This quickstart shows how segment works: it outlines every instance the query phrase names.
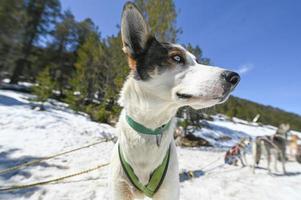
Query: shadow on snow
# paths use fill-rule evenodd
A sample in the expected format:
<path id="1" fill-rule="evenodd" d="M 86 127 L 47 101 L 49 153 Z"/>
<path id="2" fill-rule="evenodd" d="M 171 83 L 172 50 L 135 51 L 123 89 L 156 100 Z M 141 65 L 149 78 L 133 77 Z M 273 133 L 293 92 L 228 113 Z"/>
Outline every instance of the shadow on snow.
<path id="1" fill-rule="evenodd" d="M 25 167 L 27 168 L 22 168 L 9 172 L 2 174 L 0 174 L 0 181 L 4 182 L 5 184 L 6 185 L 1 185 L 0 188 L 5 188 L 13 184 L 18 185 L 24 184 L 28 184 L 30 182 L 25 181 L 34 175 L 27 169 L 38 166 L 44 168 L 54 167 L 58 169 L 65 169 L 65 167 L 58 165 L 48 164 L 47 162 L 43 161 L 42 162 L 34 164 L 33 166 Z M 11 155 L 16 152 L 20 150 L 15 148 L 6 150 L 2 150 L 4 146 L 0 146 L 0 171 L 8 168 L 35 160 L 41 159 L 41 157 L 27 156 L 23 156 L 16 158 L 11 158 Z M 13 199 L 17 197 L 29 197 L 36 191 L 40 189 L 39 187 L 34 187 L 32 188 L 22 189 L 11 191 L 0 191 L 0 199 Z M 16 178 L 19 180 L 24 180 L 24 181 L 16 183 L 13 181 L 15 183 L 6 183 L 11 181 L 8 181 L 14 178 Z M 35 181 L 29 181 L 32 182 L 37 182 Z"/>
<path id="2" fill-rule="evenodd" d="M 0 105 L 9 106 L 15 106 L 24 105 L 26 104 L 14 98 L 2 95 L 0 95 Z"/>

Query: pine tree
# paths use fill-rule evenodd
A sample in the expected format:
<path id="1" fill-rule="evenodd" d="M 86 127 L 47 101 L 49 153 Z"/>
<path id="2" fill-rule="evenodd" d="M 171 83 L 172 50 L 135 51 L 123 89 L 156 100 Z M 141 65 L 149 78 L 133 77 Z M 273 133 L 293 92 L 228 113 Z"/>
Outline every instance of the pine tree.
<path id="1" fill-rule="evenodd" d="M 52 67 L 48 66 L 38 74 L 37 79 L 37 85 L 33 87 L 33 93 L 37 96 L 37 100 L 41 102 L 41 110 L 44 110 L 44 108 L 43 104 L 46 100 L 52 96 L 54 88 L 55 88 L 55 83 L 51 75 L 51 68 Z"/>
<path id="2" fill-rule="evenodd" d="M 77 23 L 74 18 L 73 14 L 69 11 L 65 11 L 61 18 L 61 21 L 56 25 L 55 30 L 53 36 L 53 41 L 50 47 L 54 53 L 52 55 L 52 62 L 54 69 L 55 73 L 53 78 L 55 79 L 57 87 L 56 89 L 60 92 L 60 97 L 64 97 L 64 90 L 72 73 L 75 60 L 75 52 L 78 44 L 77 39 L 78 41 L 77 32 Z"/>
<path id="3" fill-rule="evenodd" d="M 68 93 L 67 101 L 73 108 L 89 113 L 93 120 L 104 122 L 110 122 L 111 116 L 115 115 L 114 109 L 112 106 L 111 97 L 115 95 L 112 89 L 115 86 L 112 86 L 114 75 L 112 69 L 109 68 L 109 60 L 111 60 L 108 55 L 106 45 L 100 40 L 97 32 L 90 32 L 85 41 L 79 48 L 77 53 L 78 57 L 77 61 L 75 64 L 76 71 L 73 77 L 69 82 L 72 88 L 72 91 Z"/>
<path id="4" fill-rule="evenodd" d="M 95 33 L 99 32 L 98 31 L 96 26 L 90 18 L 86 18 L 88 19 L 84 19 L 84 20 L 77 23 L 77 45 L 76 49 L 78 50 L 78 48 L 82 46 L 89 34 L 93 32 Z"/>
<path id="5" fill-rule="evenodd" d="M 108 48 L 108 55 L 109 53 L 111 59 L 109 60 L 110 64 L 109 64 L 111 71 L 112 69 L 113 77 L 113 81 L 110 85 L 111 91 L 112 91 L 112 95 L 110 96 L 117 96 L 116 94 L 119 92 L 122 87 L 124 81 L 128 75 L 129 73 L 129 68 L 127 62 L 127 60 L 122 50 L 122 44 L 120 32 L 117 36 L 113 36 L 109 37 L 106 39 Z"/>
<path id="6" fill-rule="evenodd" d="M 20 38 L 24 27 L 23 27 L 25 15 L 25 10 L 23 0 L 1 0 L 0 3 L 0 69 L 1 73 L 0 74 L 0 79 L 3 72 L 9 73 L 11 71 L 11 67 L 13 66 L 15 61 L 20 57 Z"/>
<path id="7" fill-rule="evenodd" d="M 173 0 L 135 0 L 136 5 L 139 7 L 142 12 L 142 13 L 150 26 L 151 29 L 156 36 L 158 40 L 163 41 L 175 42 L 176 41 L 178 36 L 181 32 L 181 28 L 180 30 L 176 25 L 177 12 L 175 6 L 175 5 Z"/>
<path id="8" fill-rule="evenodd" d="M 14 69 L 11 76 L 11 83 L 17 83 L 20 75 L 22 75 L 25 68 L 30 68 L 31 64 L 29 58 L 33 51 L 34 46 L 37 41 L 43 37 L 47 36 L 51 31 L 51 25 L 55 23 L 57 17 L 60 13 L 60 4 L 59 0 L 27 0 L 29 1 L 24 1 L 24 5 L 26 10 L 26 20 L 24 24 L 24 29 L 23 33 L 21 37 L 21 47 L 20 54 L 21 54 L 20 58 L 16 60 Z"/>
<path id="9" fill-rule="evenodd" d="M 108 72 L 108 61 L 107 63 L 108 57 L 106 51 L 105 45 L 101 42 L 97 33 L 90 33 L 87 37 L 85 42 L 83 44 L 79 49 L 77 54 L 78 54 L 77 62 L 75 64 L 76 71 L 74 77 L 69 81 L 72 87 L 74 92 L 78 93 L 79 98 L 82 104 L 89 103 L 94 99 L 95 93 L 103 97 L 106 90 L 106 86 L 107 86 L 110 80 L 110 74 L 106 72 Z"/>

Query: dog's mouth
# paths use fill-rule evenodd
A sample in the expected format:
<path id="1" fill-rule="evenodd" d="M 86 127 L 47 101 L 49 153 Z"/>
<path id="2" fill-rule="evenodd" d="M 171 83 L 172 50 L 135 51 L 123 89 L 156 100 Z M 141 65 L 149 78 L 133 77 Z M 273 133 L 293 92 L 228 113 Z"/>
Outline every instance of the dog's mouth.
<path id="1" fill-rule="evenodd" d="M 179 99 L 189 99 L 193 97 L 193 95 L 182 93 L 177 92 L 176 94 Z"/>
<path id="2" fill-rule="evenodd" d="M 186 100 L 194 100 L 205 99 L 210 100 L 208 99 L 222 101 L 226 98 L 227 95 L 223 96 L 225 95 L 221 96 L 195 96 L 191 94 L 183 93 L 181 93 L 177 92 L 176 95 L 179 99 Z"/>

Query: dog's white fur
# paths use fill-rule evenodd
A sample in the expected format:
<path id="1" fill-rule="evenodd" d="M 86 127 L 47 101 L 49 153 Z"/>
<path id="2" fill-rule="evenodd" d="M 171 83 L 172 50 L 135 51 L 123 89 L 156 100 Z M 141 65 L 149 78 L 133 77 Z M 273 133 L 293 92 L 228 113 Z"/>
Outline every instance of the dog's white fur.
<path id="1" fill-rule="evenodd" d="M 118 144 L 120 144 L 123 153 L 126 160 L 130 164 L 141 183 L 147 184 L 152 173 L 162 162 L 170 145 L 171 145 L 170 158 L 168 170 L 165 178 L 160 188 L 154 196 L 153 199 L 175 200 L 179 199 L 179 183 L 178 164 L 175 144 L 173 138 L 173 134 L 175 126 L 175 121 L 174 117 L 178 109 L 183 106 L 188 105 L 198 109 L 208 107 L 220 103 L 226 99 L 229 93 L 225 94 L 221 78 L 221 73 L 225 71 L 224 69 L 202 65 L 197 63 L 193 55 L 179 45 L 174 46 L 181 49 L 185 52 L 186 59 L 189 66 L 185 68 L 176 65 L 162 73 L 155 72 L 151 74 L 151 80 L 143 81 L 135 79 L 132 71 L 125 83 L 121 91 L 119 103 L 123 108 L 117 125 L 118 141 L 114 149 L 111 164 L 111 179 L 112 198 L 115 200 L 130 200 L 136 198 L 142 198 L 145 196 L 134 187 L 130 182 L 122 168 L 118 154 Z M 125 118 L 126 113 L 136 121 L 149 128 L 155 129 L 171 120 L 173 120 L 168 130 L 162 134 L 162 138 L 160 146 L 157 145 L 155 136 L 146 135 L 138 133 L 129 126 Z M 191 99 L 181 99 L 176 94 L 177 92 L 194 95 Z"/>

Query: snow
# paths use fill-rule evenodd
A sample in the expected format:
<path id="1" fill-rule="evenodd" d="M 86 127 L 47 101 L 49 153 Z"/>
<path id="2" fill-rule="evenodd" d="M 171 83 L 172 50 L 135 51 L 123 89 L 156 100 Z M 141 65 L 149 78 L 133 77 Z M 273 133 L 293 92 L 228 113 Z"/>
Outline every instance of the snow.
<path id="1" fill-rule="evenodd" d="M 49 103 L 46 104 L 46 111 L 39 111 L 31 109 L 32 105 L 28 100 L 31 96 L 8 91 L 0 91 L 0 170 L 9 167 L 28 161 L 51 155 L 63 151 L 79 147 L 96 141 L 105 137 L 111 137 L 115 130 L 108 125 L 95 123 L 85 116 L 76 114 L 62 104 L 58 103 L 54 105 Z M 22 184 L 45 180 L 50 178 L 57 177 L 72 173 L 95 166 L 99 164 L 109 162 L 110 154 L 113 145 L 112 141 L 104 144 L 92 147 L 47 161 L 43 162 L 36 166 L 19 170 L 17 173 L 11 173 L 4 175 L 0 175 L 0 186 L 23 183 Z M 106 186 L 107 168 L 103 170 L 96 171 L 81 177 L 77 177 L 60 184 L 9 193 L 0 193 L 0 199 L 72 199 L 84 199 L 90 196 L 104 196 Z"/>
<path id="2" fill-rule="evenodd" d="M 261 125 L 234 118 L 230 120 L 221 115 L 216 115 L 213 121 L 203 121 L 207 126 L 194 134 L 205 138 L 214 144 L 214 148 L 185 148 L 177 147 L 180 167 L 180 171 L 193 170 L 197 177 L 181 182 L 181 200 L 211 199 L 232 200 L 248 199 L 257 200 L 267 199 L 280 200 L 284 199 L 293 200 L 301 199 L 301 165 L 295 162 L 287 162 L 288 175 L 282 175 L 281 171 L 271 175 L 267 173 L 265 160 L 261 167 L 254 175 L 249 167 L 242 168 L 233 166 L 223 165 L 223 157 L 226 149 L 243 137 L 262 135 L 269 135 L 275 133 L 276 127 Z M 85 114 L 75 112 L 69 109 L 67 105 L 50 99 L 46 104 L 46 111 L 41 111 L 34 109 L 35 103 L 29 101 L 32 96 L 10 91 L 0 90 L 0 170 L 28 161 L 89 144 L 104 138 L 110 138 L 115 135 L 115 129 L 109 125 L 92 122 Z M 7 174 L 0 174 L 0 188 L 6 186 L 14 184 L 23 184 L 46 180 L 84 170 L 109 161 L 114 142 L 106 142 L 98 145 L 42 162 L 42 163 Z M 62 200 L 107 199 L 108 194 L 107 181 L 109 168 L 105 168 L 72 178 L 59 183 L 11 192 L 0 192 L 0 199 L 6 200 L 10 199 L 51 200 L 55 199 Z M 231 139 L 227 140 L 219 140 L 223 136 Z M 251 155 L 248 155 L 249 165 L 252 161 Z M 301 134 L 294 131 L 293 134 Z"/>
<path id="3" fill-rule="evenodd" d="M 301 191 L 301 165 L 296 163 L 290 162 L 287 165 L 288 176 L 284 176 L 280 173 L 273 175 L 269 175 L 265 169 L 256 169 L 255 174 L 252 173 L 251 168 L 247 167 L 244 168 L 226 165 L 221 167 L 213 168 L 224 163 L 221 158 L 217 163 L 204 169 L 206 173 L 203 176 L 181 183 L 181 199 L 184 200 L 198 199 L 215 200 L 241 200 L 245 199 L 260 200 L 295 200 L 300 199 Z M 179 162 L 181 168 L 190 169 L 201 169 L 208 163 L 224 156 L 219 152 L 214 153 L 209 151 L 203 151 L 187 149 L 179 149 Z M 249 154 L 248 159 L 250 165 L 251 159 Z M 266 166 L 266 162 L 262 162 L 264 167 Z"/>

